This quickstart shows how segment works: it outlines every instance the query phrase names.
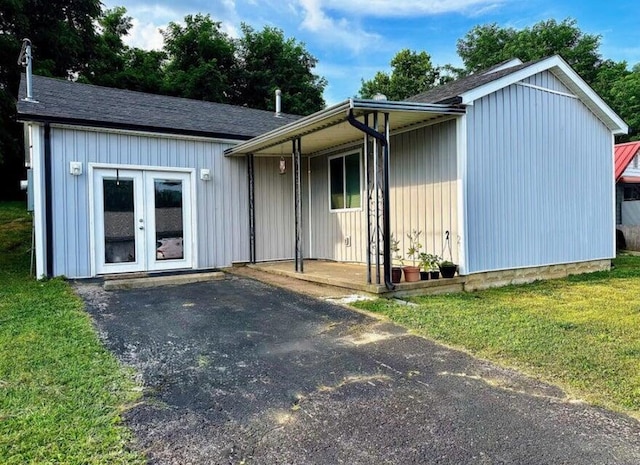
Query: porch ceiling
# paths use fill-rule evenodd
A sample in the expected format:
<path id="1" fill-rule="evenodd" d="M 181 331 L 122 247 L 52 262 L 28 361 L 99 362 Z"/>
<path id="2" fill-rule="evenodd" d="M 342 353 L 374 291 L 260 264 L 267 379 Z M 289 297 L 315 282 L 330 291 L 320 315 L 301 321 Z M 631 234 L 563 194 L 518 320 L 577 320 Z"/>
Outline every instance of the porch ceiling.
<path id="1" fill-rule="evenodd" d="M 365 115 L 379 112 L 381 127 L 383 113 L 389 113 L 391 135 L 439 119 L 464 114 L 465 109 L 455 105 L 428 104 L 411 102 L 398 102 L 351 99 L 244 142 L 225 151 L 226 156 L 237 156 L 249 154 L 278 157 L 292 153 L 292 139 L 301 138 L 302 154 L 307 157 L 329 149 L 348 145 L 363 139 L 363 133 L 348 123 L 347 118 L 349 111 L 353 110 L 353 115 L 363 123 Z M 368 124 L 372 124 L 371 117 Z"/>

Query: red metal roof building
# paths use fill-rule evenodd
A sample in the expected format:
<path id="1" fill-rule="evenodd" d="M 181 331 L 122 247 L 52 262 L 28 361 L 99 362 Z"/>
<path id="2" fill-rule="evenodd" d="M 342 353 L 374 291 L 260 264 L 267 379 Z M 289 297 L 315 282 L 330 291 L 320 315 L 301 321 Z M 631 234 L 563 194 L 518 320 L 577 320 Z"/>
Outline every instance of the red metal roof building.
<path id="1" fill-rule="evenodd" d="M 628 166 L 640 150 L 640 141 L 636 141 L 634 142 L 624 143 L 615 145 L 615 178 L 616 182 L 633 183 L 640 183 L 640 177 L 622 177 Z"/>

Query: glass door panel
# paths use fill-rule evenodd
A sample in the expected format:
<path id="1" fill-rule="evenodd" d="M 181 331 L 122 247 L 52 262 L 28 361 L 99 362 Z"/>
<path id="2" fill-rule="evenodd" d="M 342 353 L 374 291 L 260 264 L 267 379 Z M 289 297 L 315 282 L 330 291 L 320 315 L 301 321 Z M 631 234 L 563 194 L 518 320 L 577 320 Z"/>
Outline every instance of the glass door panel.
<path id="1" fill-rule="evenodd" d="M 183 184 L 181 180 L 166 180 L 154 179 L 154 194 L 155 206 L 154 210 L 155 218 L 155 228 L 156 256 L 156 260 L 169 260 L 184 259 L 184 227 L 183 220 L 184 216 L 183 211 Z"/>
<path id="2" fill-rule="evenodd" d="M 145 260 L 142 254 L 145 240 L 143 203 L 143 177 L 141 171 L 118 169 L 96 169 L 93 176 L 94 190 L 94 220 L 95 268 L 97 274 L 143 271 L 145 266 Z"/>
<path id="3" fill-rule="evenodd" d="M 119 179 L 121 180 L 103 178 L 104 208 L 104 261 L 108 264 L 113 263 L 136 262 L 135 231 L 136 227 L 134 201 L 134 181 L 130 179 Z"/>
<path id="4" fill-rule="evenodd" d="M 182 268 L 189 268 L 193 266 L 191 247 L 192 240 L 191 215 L 191 181 L 190 174 L 185 173 L 153 172 L 145 172 L 145 179 L 147 219 L 148 265 L 148 270 L 162 270 Z"/>

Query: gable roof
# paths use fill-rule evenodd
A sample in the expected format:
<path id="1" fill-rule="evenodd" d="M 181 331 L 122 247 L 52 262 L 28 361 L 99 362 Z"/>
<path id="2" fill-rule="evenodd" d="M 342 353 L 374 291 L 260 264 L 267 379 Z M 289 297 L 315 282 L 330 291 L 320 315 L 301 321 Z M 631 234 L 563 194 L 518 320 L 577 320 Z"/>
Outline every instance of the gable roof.
<path id="1" fill-rule="evenodd" d="M 456 103 L 464 105 L 473 105 L 474 101 L 525 79 L 533 75 L 546 71 L 551 72 L 579 99 L 616 135 L 628 133 L 628 126 L 609 106 L 560 56 L 555 55 L 547 58 L 509 67 L 498 66 L 494 72 L 490 70 L 474 74 L 452 82 L 415 96 L 408 100 L 419 102 L 430 103 Z"/>
<path id="2" fill-rule="evenodd" d="M 460 104 L 463 100 L 462 96 L 469 91 L 477 88 L 497 80 L 502 77 L 507 76 L 528 66 L 534 62 L 519 64 L 505 69 L 500 66 L 512 62 L 508 61 L 497 65 L 487 70 L 476 73 L 437 87 L 425 92 L 412 97 L 406 100 L 427 103 L 437 103 Z"/>
<path id="3" fill-rule="evenodd" d="M 104 87 L 33 75 L 33 96 L 37 103 L 19 100 L 17 106 L 18 120 L 61 123 L 98 127 L 138 130 L 165 133 L 245 140 L 299 119 L 298 116 L 284 114 L 277 118 L 273 112 L 211 102 L 186 99 Z M 20 87 L 20 96 L 26 95 L 25 77 L 23 74 Z"/>
<path id="4" fill-rule="evenodd" d="M 630 163 L 640 150 L 640 140 L 635 142 L 632 142 L 615 145 L 614 154 L 615 152 L 615 181 L 621 180 L 620 179 Z"/>

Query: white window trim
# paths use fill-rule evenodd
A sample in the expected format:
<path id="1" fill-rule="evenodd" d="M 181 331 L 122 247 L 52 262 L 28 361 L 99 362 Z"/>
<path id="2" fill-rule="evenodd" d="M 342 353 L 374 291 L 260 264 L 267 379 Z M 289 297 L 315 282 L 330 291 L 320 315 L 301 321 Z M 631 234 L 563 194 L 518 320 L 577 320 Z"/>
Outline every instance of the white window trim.
<path id="1" fill-rule="evenodd" d="M 355 212 L 362 211 L 362 206 L 364 194 L 363 189 L 363 170 L 362 149 L 357 150 L 352 150 L 331 156 L 327 157 L 327 170 L 328 204 L 330 213 L 351 212 Z M 331 207 L 331 171 L 330 167 L 332 159 L 343 158 L 343 173 L 345 174 L 343 177 L 343 195 L 346 195 L 346 171 L 344 171 L 344 159 L 348 156 L 358 154 L 359 170 L 360 192 L 360 207 L 349 208 L 333 209 Z"/>

